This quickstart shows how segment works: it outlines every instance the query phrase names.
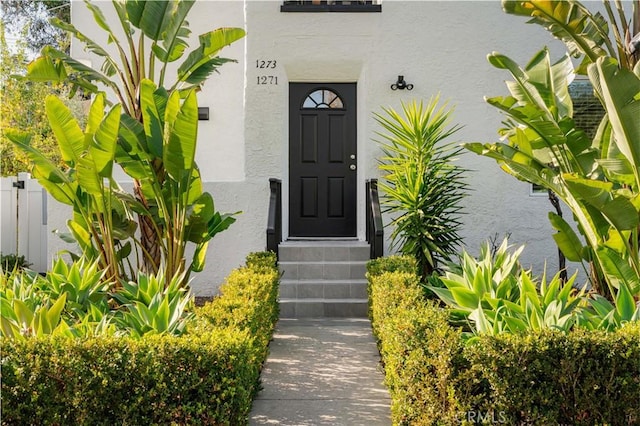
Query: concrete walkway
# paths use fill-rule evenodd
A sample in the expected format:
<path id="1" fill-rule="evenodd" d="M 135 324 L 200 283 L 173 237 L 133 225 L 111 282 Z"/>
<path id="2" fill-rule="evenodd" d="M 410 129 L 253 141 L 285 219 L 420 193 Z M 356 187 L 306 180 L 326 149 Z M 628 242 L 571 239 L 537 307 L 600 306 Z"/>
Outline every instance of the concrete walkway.
<path id="1" fill-rule="evenodd" d="M 262 389 L 253 404 L 249 425 L 315 425 L 350 426 L 365 425 L 369 426 L 390 425 L 390 402 L 389 395 L 383 383 L 383 375 L 378 352 L 371 330 L 370 323 L 367 319 L 280 319 L 270 346 L 270 353 L 261 375 Z"/>

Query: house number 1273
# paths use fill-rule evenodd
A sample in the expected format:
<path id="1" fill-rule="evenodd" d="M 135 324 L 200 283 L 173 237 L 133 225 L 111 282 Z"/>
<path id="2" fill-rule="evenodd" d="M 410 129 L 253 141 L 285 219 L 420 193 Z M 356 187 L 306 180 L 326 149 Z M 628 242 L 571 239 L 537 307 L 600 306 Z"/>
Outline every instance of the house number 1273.
<path id="1" fill-rule="evenodd" d="M 256 60 L 256 68 L 263 69 L 275 69 L 277 65 L 277 61 L 275 60 Z"/>

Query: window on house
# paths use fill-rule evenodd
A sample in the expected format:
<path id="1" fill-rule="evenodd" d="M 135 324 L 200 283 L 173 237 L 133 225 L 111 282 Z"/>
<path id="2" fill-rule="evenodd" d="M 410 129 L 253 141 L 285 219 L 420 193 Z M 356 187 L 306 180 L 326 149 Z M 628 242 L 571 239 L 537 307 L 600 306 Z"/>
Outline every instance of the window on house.
<path id="1" fill-rule="evenodd" d="M 281 7 L 281 12 L 381 12 L 381 0 L 285 0 Z"/>
<path id="2" fill-rule="evenodd" d="M 589 139 L 593 139 L 597 131 L 599 124 L 604 116 L 605 112 L 601 104 L 593 92 L 593 88 L 589 80 L 583 79 L 579 79 L 572 82 L 569 86 L 569 92 L 573 102 L 574 113 L 573 115 L 576 127 L 585 131 Z"/>
<path id="3" fill-rule="evenodd" d="M 573 103 L 573 116 L 576 127 L 584 131 L 589 139 L 592 140 L 605 113 L 601 104 L 593 92 L 593 88 L 589 80 L 585 79 L 575 79 L 569 86 L 569 93 Z M 537 185 L 531 184 L 531 195 L 547 195 L 547 190 Z"/>
<path id="4" fill-rule="evenodd" d="M 302 107 L 305 109 L 344 109 L 343 101 L 337 94 L 330 90 L 326 89 L 320 89 L 312 92 L 306 97 Z"/>

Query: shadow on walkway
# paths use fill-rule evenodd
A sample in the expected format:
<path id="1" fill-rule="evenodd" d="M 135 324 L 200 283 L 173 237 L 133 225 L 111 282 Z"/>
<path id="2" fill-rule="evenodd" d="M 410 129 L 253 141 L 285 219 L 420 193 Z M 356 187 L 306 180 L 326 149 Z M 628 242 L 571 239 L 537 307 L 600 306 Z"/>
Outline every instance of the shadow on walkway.
<path id="1" fill-rule="evenodd" d="M 270 353 L 261 375 L 262 389 L 254 402 L 249 425 L 365 425 L 369 426 L 390 425 L 390 401 L 388 392 L 383 383 L 384 379 L 378 352 L 368 319 L 280 319 L 270 346 Z"/>

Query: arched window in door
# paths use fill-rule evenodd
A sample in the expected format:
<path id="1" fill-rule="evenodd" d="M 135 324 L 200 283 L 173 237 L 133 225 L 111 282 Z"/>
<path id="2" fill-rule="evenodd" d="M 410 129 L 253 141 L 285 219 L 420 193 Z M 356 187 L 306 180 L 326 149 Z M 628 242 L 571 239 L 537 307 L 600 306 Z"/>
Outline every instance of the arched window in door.
<path id="1" fill-rule="evenodd" d="M 319 89 L 310 93 L 305 99 L 303 103 L 303 109 L 344 109 L 344 105 L 342 100 L 338 94 L 328 89 Z"/>

